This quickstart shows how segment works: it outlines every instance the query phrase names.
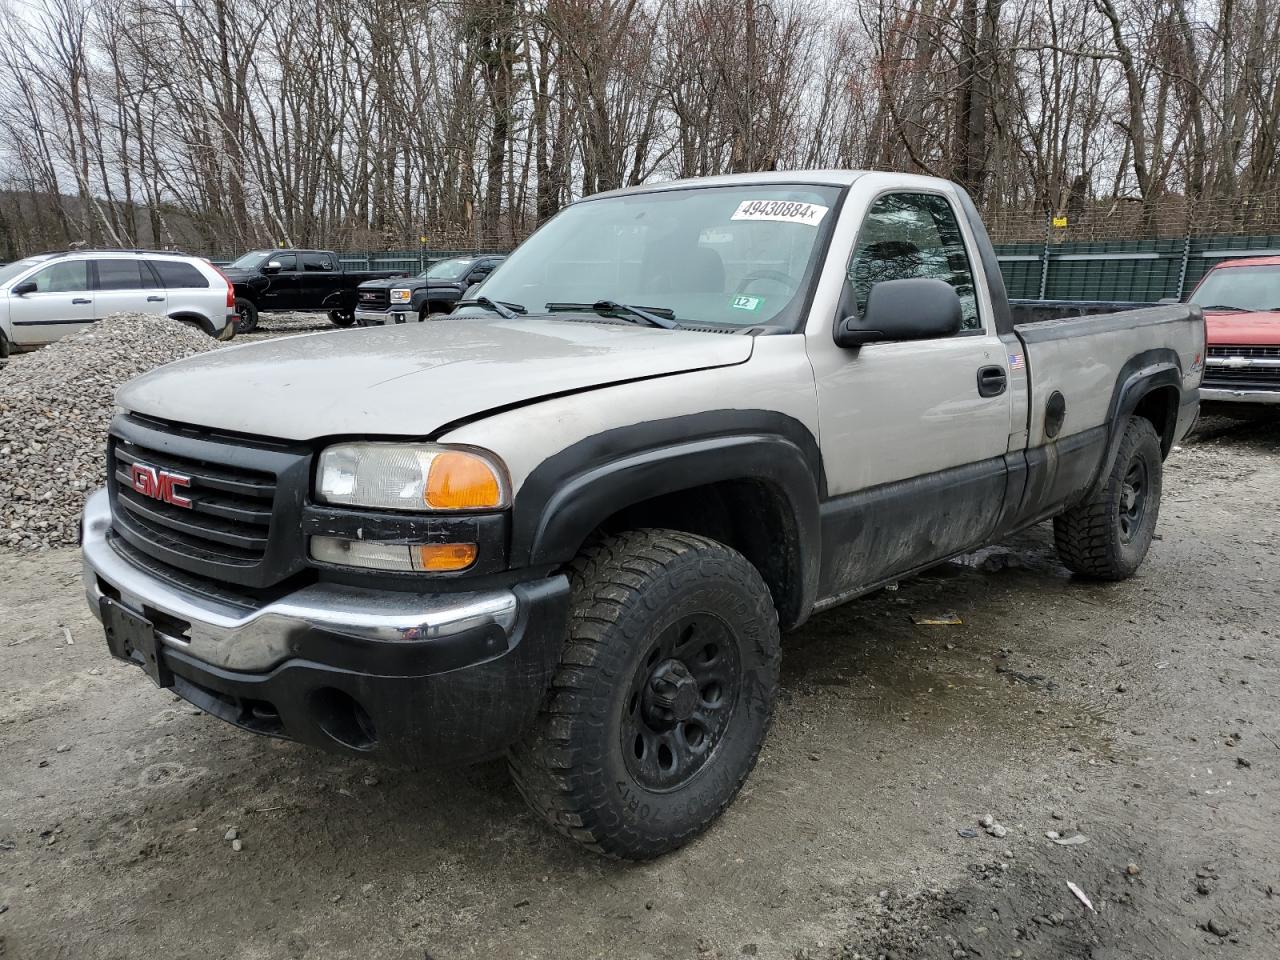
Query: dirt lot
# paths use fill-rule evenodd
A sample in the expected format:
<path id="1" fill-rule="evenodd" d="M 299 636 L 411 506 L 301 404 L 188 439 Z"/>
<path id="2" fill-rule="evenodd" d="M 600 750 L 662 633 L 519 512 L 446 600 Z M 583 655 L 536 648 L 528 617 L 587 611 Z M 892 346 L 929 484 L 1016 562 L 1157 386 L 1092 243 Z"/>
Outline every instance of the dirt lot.
<path id="1" fill-rule="evenodd" d="M 0 957 L 11 958 L 515 958 L 910 957 L 1273 958 L 1280 955 L 1280 578 L 1277 574 L 1280 426 L 1218 424 L 1171 458 L 1159 540 L 1139 577 L 1118 586 L 1074 582 L 1055 561 L 1046 528 L 818 618 L 786 641 L 783 698 L 772 737 L 746 791 L 719 824 L 687 849 L 647 866 L 604 862 L 554 837 L 526 811 L 499 764 L 448 775 L 392 771 L 250 736 L 190 710 L 132 668 L 112 662 L 81 597 L 75 550 L 0 558 Z M 963 626 L 917 626 L 911 617 L 955 612 Z M 978 826 L 987 813 L 1008 831 L 1001 840 Z M 1051 843 L 1045 832 L 1088 839 L 1068 846 Z M 1092 913 L 1066 887 L 1071 880 L 1093 901 Z"/>

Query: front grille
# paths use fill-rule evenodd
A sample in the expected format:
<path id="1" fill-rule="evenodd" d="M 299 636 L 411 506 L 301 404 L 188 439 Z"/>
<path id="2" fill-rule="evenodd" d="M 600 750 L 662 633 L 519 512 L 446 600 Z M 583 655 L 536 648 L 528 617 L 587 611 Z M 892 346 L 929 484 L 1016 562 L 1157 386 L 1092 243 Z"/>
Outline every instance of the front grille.
<path id="1" fill-rule="evenodd" d="M 1218 357 L 1271 358 L 1280 359 L 1280 346 L 1209 346 L 1207 354 L 1210 358 Z"/>
<path id="2" fill-rule="evenodd" d="M 213 561 L 250 566 L 263 558 L 270 534 L 271 510 L 276 488 L 274 475 L 228 468 L 163 453 L 122 439 L 114 447 L 114 474 L 119 486 L 118 501 L 135 522 L 155 538 L 177 544 Z M 183 492 L 192 503 L 189 509 L 138 494 L 131 487 L 131 468 L 136 462 L 190 478 L 190 488 Z"/>
<path id="3" fill-rule="evenodd" d="M 1202 386 L 1211 389 L 1250 390 L 1280 390 L 1280 346 L 1210 346 Z"/>
<path id="4" fill-rule="evenodd" d="M 389 302 L 389 291 L 386 289 L 373 289 L 371 290 L 359 290 L 358 295 L 358 303 L 361 308 L 374 309 L 379 309 L 386 308 Z"/>
<path id="5" fill-rule="evenodd" d="M 218 581 L 260 588 L 271 586 L 298 571 L 305 564 L 298 521 L 309 471 L 307 452 L 268 447 L 206 432 L 127 416 L 114 422 L 108 449 L 108 482 L 113 508 L 113 524 L 118 534 L 137 550 L 168 565 Z M 176 491 L 192 505 L 183 507 L 135 491 L 131 471 L 135 464 L 188 478 L 190 483 Z"/>

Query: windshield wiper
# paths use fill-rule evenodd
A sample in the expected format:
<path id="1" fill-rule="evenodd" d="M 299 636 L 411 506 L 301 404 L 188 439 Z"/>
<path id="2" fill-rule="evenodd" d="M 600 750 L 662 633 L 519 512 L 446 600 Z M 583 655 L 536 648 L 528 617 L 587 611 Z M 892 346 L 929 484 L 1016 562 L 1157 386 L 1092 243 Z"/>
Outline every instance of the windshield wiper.
<path id="1" fill-rule="evenodd" d="M 592 303 L 558 302 L 548 302 L 544 308 L 551 312 L 562 312 L 592 310 L 598 313 L 616 315 L 623 319 L 630 317 L 664 329 L 680 329 L 680 325 L 674 320 L 674 312 L 666 308 L 645 308 L 622 304 L 612 300 L 600 300 Z"/>
<path id="2" fill-rule="evenodd" d="M 496 301 L 484 296 L 456 301 L 455 307 L 466 306 L 479 306 L 493 312 L 506 319 L 515 319 L 520 315 L 528 312 L 526 307 L 520 304 L 502 301 Z"/>
<path id="3" fill-rule="evenodd" d="M 1233 305 L 1217 304 L 1212 305 L 1202 305 L 1202 310 L 1208 311 L 1213 310 L 1223 310 L 1237 312 L 1248 312 L 1243 308 Z"/>

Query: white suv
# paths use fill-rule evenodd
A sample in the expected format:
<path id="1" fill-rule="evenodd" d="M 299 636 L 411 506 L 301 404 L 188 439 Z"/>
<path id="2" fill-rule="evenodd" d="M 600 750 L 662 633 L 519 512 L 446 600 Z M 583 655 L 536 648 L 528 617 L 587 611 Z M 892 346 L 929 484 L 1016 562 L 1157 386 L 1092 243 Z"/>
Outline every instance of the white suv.
<path id="1" fill-rule="evenodd" d="M 207 260 L 175 253 L 118 250 L 104 251 L 77 251 L 36 255 L 0 267 L 0 356 L 6 356 L 10 348 L 24 349 L 50 343 L 114 312 L 138 312 L 162 315 L 193 324 L 220 340 L 230 339 L 235 333 L 234 289 L 222 273 Z"/>

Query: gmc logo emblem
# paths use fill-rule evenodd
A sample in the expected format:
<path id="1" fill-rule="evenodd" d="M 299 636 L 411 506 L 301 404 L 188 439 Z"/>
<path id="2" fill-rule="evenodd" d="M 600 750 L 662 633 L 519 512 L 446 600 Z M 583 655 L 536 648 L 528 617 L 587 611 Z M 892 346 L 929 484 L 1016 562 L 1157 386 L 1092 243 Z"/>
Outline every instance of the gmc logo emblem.
<path id="1" fill-rule="evenodd" d="M 181 489 L 190 487 L 190 477 L 156 468 L 145 464 L 136 463 L 131 466 L 130 475 L 132 489 L 138 494 L 183 508 L 191 509 L 193 501 L 177 492 Z"/>

